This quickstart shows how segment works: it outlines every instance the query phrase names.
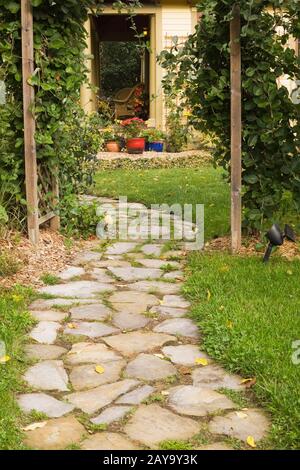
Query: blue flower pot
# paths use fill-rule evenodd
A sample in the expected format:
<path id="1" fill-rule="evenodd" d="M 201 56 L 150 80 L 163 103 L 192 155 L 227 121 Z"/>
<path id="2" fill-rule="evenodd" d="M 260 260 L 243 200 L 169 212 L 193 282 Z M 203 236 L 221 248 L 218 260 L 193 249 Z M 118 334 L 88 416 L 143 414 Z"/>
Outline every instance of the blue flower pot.
<path id="1" fill-rule="evenodd" d="M 163 142 L 151 142 L 153 143 L 149 143 L 149 150 L 152 151 L 159 152 L 163 152 L 163 148 L 164 146 Z"/>

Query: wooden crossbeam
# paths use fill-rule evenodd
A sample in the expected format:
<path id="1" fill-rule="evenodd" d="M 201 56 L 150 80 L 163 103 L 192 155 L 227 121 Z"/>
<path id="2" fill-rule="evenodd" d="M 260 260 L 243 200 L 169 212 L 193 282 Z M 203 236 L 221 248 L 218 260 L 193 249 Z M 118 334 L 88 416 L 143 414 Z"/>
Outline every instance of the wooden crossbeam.
<path id="1" fill-rule="evenodd" d="M 28 235 L 30 240 L 33 244 L 37 244 L 39 239 L 38 204 L 37 179 L 37 166 L 35 137 L 35 119 L 32 110 L 35 97 L 34 88 L 28 84 L 28 80 L 32 75 L 34 71 L 33 25 L 33 16 L 31 2 L 30 0 L 21 0 L 21 14 L 22 36 L 22 56 L 23 102 L 24 124 L 24 146 L 25 168 L 26 195 L 28 216 L 27 215 Z"/>
<path id="2" fill-rule="evenodd" d="M 242 116 L 241 93 L 241 51 L 240 36 L 241 28 L 240 7 L 236 4 L 233 8 L 233 18 L 230 24 L 230 45 L 231 67 L 231 243 L 233 252 L 237 252 L 241 247 L 242 200 L 241 196 L 242 182 L 242 163 L 241 159 L 242 149 Z"/>

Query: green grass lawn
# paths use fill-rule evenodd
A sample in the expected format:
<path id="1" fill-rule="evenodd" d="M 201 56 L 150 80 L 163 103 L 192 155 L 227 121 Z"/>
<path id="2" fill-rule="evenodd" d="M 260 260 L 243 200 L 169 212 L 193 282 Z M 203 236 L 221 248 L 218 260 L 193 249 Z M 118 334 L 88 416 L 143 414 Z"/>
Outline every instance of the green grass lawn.
<path id="1" fill-rule="evenodd" d="M 29 289 L 17 287 L 11 290 L 0 290 L 0 340 L 5 344 L 6 350 L 5 355 L 9 356 L 9 360 L 4 363 L 0 363 L 0 450 L 15 450 L 23 448 L 21 435 L 22 415 L 15 401 L 15 394 L 22 390 L 22 382 L 21 377 L 25 367 L 24 362 L 22 348 L 26 333 L 32 324 L 31 316 L 25 311 L 32 293 Z M 1 358 L 3 362 L 3 351 L 1 350 Z"/>
<path id="2" fill-rule="evenodd" d="M 263 265 L 259 257 L 234 257 L 228 254 L 216 253 L 194 254 L 190 255 L 188 270 L 189 275 L 185 288 L 185 293 L 194 304 L 193 316 L 197 321 L 203 333 L 203 345 L 206 351 L 229 369 L 246 377 L 256 377 L 257 383 L 253 389 L 260 402 L 272 413 L 273 424 L 271 446 L 282 449 L 293 448 L 300 449 L 300 345 L 298 354 L 299 365 L 293 364 L 292 355 L 296 352 L 291 343 L 300 339 L 300 307 L 299 303 L 300 293 L 300 260 L 290 262 L 274 256 L 269 265 Z"/>
<path id="3" fill-rule="evenodd" d="M 263 265 L 260 257 L 241 257 L 219 252 L 212 253 L 193 253 L 188 260 L 188 274 L 185 289 L 186 294 L 193 303 L 193 315 L 199 324 L 204 336 L 202 345 L 209 353 L 227 368 L 246 377 L 256 377 L 257 383 L 252 390 L 259 405 L 264 406 L 271 412 L 273 425 L 270 440 L 263 446 L 278 448 L 300 448 L 300 365 L 293 365 L 292 358 L 294 341 L 300 340 L 300 285 L 300 260 L 288 261 L 273 255 L 269 265 Z M 229 233 L 229 189 L 220 171 L 207 166 L 197 169 L 179 169 L 132 171 L 117 170 L 98 172 L 96 179 L 96 194 L 111 197 L 126 195 L 130 201 L 143 202 L 148 206 L 152 203 L 204 203 L 206 215 L 205 220 L 205 234 L 206 240 L 217 235 L 221 236 Z M 288 198 L 278 213 L 279 221 L 292 222 L 297 227 L 299 216 L 292 208 L 291 202 Z"/>
<path id="4" fill-rule="evenodd" d="M 152 204 L 166 204 L 171 205 L 175 203 L 184 204 L 205 204 L 205 235 L 206 241 L 210 238 L 227 234 L 229 230 L 230 204 L 229 187 L 223 176 L 223 172 L 208 165 L 200 168 L 184 168 L 140 170 L 136 171 L 120 169 L 111 171 L 102 171 L 97 173 L 95 180 L 96 184 L 94 192 L 97 195 L 111 197 L 127 196 L 130 202 L 142 202 L 148 207 Z"/>

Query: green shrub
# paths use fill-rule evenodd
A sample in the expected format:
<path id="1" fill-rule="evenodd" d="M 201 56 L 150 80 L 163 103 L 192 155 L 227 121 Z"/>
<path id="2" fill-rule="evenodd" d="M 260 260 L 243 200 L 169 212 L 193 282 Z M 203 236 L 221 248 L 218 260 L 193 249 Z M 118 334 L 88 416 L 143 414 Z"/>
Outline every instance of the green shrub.
<path id="1" fill-rule="evenodd" d="M 300 136 L 299 116 L 300 106 L 290 99 L 287 88 L 278 86 L 278 79 L 284 75 L 297 82 L 300 78 L 299 58 L 289 46 L 290 35 L 299 38 L 300 32 L 299 25 L 300 3 L 293 0 L 281 1 L 277 0 L 259 1 L 236 2 L 241 6 L 242 89 L 243 121 L 242 145 L 244 225 L 251 230 L 260 229 L 264 221 L 272 219 L 281 203 L 285 190 L 290 190 L 299 209 L 300 205 L 300 160 L 299 156 Z M 233 0 L 204 0 L 197 5 L 202 14 L 200 23 L 184 45 L 178 45 L 175 40 L 173 49 L 163 51 L 161 58 L 162 65 L 167 71 L 163 83 L 167 95 L 176 96 L 181 106 L 191 111 L 190 124 L 212 137 L 214 145 L 213 153 L 216 162 L 230 172 L 230 96 L 230 56 L 228 44 L 230 23 L 232 15 Z M 284 34 L 278 34 L 278 28 L 282 28 Z M 271 9 L 266 8 L 267 3 Z"/>
<path id="2" fill-rule="evenodd" d="M 86 239 L 91 236 L 96 234 L 96 228 L 101 219 L 101 217 L 97 215 L 97 209 L 98 205 L 95 203 L 90 203 L 82 201 L 74 194 L 70 194 L 64 198 L 60 205 L 60 212 L 63 234 L 69 237 L 74 237 Z"/>
<path id="3" fill-rule="evenodd" d="M 6 253 L 2 253 L 1 255 L 0 253 L 0 277 L 5 277 L 10 276 L 17 273 L 19 269 L 20 266 L 18 262 L 14 260 L 12 256 L 10 254 Z"/>

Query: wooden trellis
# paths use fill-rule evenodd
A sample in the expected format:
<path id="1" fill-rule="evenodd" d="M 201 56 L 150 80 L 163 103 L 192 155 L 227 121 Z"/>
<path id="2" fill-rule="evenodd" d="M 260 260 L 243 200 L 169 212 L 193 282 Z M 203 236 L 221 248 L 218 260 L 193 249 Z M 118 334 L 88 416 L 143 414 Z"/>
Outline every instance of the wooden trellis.
<path id="1" fill-rule="evenodd" d="M 240 7 L 236 4 L 233 9 L 233 18 L 230 25 L 230 44 L 231 66 L 231 233 L 232 251 L 237 252 L 241 247 L 242 197 L 241 199 L 242 179 L 242 164 L 241 160 L 242 150 L 242 114 L 241 91 L 241 51 L 240 36 L 241 28 Z"/>
<path id="2" fill-rule="evenodd" d="M 39 237 L 39 226 L 49 221 L 52 229 L 59 229 L 59 217 L 52 211 L 40 215 L 39 208 L 39 203 L 44 203 L 43 192 L 50 192 L 43 181 L 42 168 L 38 168 L 37 163 L 35 139 L 35 119 L 31 109 L 35 99 L 34 88 L 27 83 L 34 72 L 33 22 L 32 4 L 30 0 L 21 0 L 22 42 L 23 101 L 24 113 L 25 172 L 26 192 L 28 211 L 28 231 L 29 237 L 33 244 L 37 244 Z M 241 246 L 241 176 L 242 172 L 241 159 L 242 128 L 241 107 L 241 52 L 240 37 L 241 23 L 239 5 L 234 5 L 233 10 L 233 18 L 230 25 L 231 84 L 231 228 L 232 252 L 238 251 Z M 57 180 L 53 179 L 51 187 L 52 199 L 52 207 L 57 203 L 59 194 Z M 40 185 L 37 184 L 40 179 Z"/>
<path id="3" fill-rule="evenodd" d="M 51 204 L 52 208 L 57 204 L 59 195 L 57 177 L 50 177 L 51 185 L 45 183 L 43 176 L 43 167 L 38 167 L 37 162 L 35 138 L 35 118 L 31 108 L 34 106 L 35 94 L 34 87 L 29 85 L 28 81 L 34 72 L 34 51 L 33 28 L 33 14 L 31 0 L 21 0 L 21 17 L 22 39 L 22 65 L 23 87 L 24 139 L 25 176 L 27 209 L 27 217 L 28 235 L 30 240 L 33 244 L 37 244 L 39 239 L 39 227 L 50 220 L 50 227 L 54 230 L 59 229 L 59 218 L 52 209 L 49 213 L 45 207 L 45 195 L 51 191 L 52 197 Z"/>

